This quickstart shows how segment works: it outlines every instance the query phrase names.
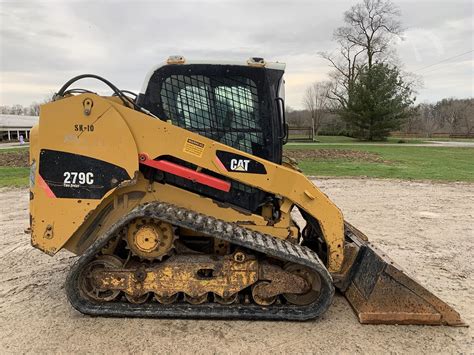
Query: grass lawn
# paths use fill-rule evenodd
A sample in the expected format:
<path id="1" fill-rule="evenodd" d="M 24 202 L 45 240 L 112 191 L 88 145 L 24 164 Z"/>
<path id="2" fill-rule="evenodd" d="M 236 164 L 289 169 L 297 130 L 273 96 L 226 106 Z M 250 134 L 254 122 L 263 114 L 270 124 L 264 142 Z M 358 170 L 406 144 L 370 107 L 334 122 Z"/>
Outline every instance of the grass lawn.
<path id="1" fill-rule="evenodd" d="M 4 167 L 0 166 L 0 187 L 23 187 L 28 186 L 29 168 L 23 167 Z"/>
<path id="2" fill-rule="evenodd" d="M 29 170 L 27 161 L 28 153 L 28 147 L 21 148 L 0 149 L 0 187 L 21 187 L 28 186 Z M 24 158 L 21 161 L 15 162 L 11 160 L 16 160 L 19 154 Z"/>
<path id="3" fill-rule="evenodd" d="M 399 146 L 343 145 L 339 146 L 320 144 L 316 146 L 294 145 L 286 147 L 286 151 L 291 155 L 291 150 L 335 150 L 334 154 L 320 158 L 303 157 L 299 162 L 299 166 L 306 175 L 327 176 L 363 176 L 381 178 L 387 178 L 453 181 L 465 181 L 474 182 L 474 148 L 441 148 L 433 147 Z M 352 159 L 346 157 L 350 151 L 365 152 L 376 159 Z"/>
<path id="4" fill-rule="evenodd" d="M 24 151 L 28 151 L 29 149 L 29 147 L 14 147 L 12 148 L 0 149 L 0 155 L 3 153 L 13 152 Z M 0 158 L 1 159 L 1 155 L 0 157 Z M 2 161 L 0 160 L 0 162 Z"/>

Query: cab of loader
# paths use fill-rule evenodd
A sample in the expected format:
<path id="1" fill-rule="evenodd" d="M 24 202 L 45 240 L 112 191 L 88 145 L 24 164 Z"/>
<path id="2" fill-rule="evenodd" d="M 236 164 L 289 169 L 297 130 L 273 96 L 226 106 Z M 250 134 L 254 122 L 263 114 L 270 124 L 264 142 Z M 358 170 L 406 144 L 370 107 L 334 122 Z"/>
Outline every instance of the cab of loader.
<path id="1" fill-rule="evenodd" d="M 159 119 L 245 152 L 278 164 L 282 163 L 282 147 L 286 142 L 288 129 L 285 119 L 284 94 L 284 82 L 283 78 L 285 63 L 266 62 L 263 58 L 250 58 L 249 60 L 232 62 L 190 61 L 181 56 L 171 56 L 165 63 L 154 68 L 147 74 L 142 89 L 137 98 L 137 104 L 150 112 Z M 274 200 L 273 196 L 257 188 L 234 182 L 231 191 L 226 193 L 165 173 L 162 181 L 214 199 L 224 203 L 229 203 L 249 211 L 255 212 L 263 205 Z M 177 160 L 173 157 L 168 157 L 171 161 L 192 168 L 187 162 Z M 157 179 L 145 168 L 142 172 L 149 180 Z M 210 171 L 204 171 L 211 176 L 215 174 Z"/>
<path id="2" fill-rule="evenodd" d="M 247 61 L 233 62 L 211 62 L 187 61 L 181 56 L 169 57 L 166 63 L 151 70 L 145 80 L 142 90 L 137 99 L 139 105 L 161 119 L 229 146 L 276 163 L 280 164 L 282 159 L 282 146 L 286 141 L 288 129 L 285 120 L 283 75 L 285 64 L 265 62 L 263 58 L 252 58 Z"/>

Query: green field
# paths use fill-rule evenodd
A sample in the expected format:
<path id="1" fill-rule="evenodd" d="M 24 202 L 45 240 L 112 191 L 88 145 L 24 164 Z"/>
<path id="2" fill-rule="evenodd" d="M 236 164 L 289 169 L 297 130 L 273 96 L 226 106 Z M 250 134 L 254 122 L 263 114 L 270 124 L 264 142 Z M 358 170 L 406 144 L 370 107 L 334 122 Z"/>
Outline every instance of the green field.
<path id="1" fill-rule="evenodd" d="M 29 169 L 24 167 L 0 167 L 0 187 L 23 187 L 28 185 L 28 181 Z"/>
<path id="2" fill-rule="evenodd" d="M 28 147 L 22 148 L 0 149 L 0 187 L 23 187 L 28 185 L 29 168 L 25 162 L 27 160 L 28 152 Z M 14 154 L 21 154 L 23 158 L 22 162 L 19 162 L 19 164 L 12 164 L 12 160 L 17 156 L 11 156 Z M 21 166 L 14 166 L 16 165 L 23 165 Z"/>
<path id="3" fill-rule="evenodd" d="M 317 150 L 333 151 L 332 157 L 309 157 L 299 159 L 299 166 L 305 174 L 319 176 L 336 176 L 355 177 L 359 176 L 379 178 L 387 178 L 448 181 L 465 181 L 474 182 L 474 148 L 440 148 L 436 147 L 398 146 L 344 145 L 332 145 L 318 144 L 317 146 L 311 145 L 294 145 L 286 147 L 286 152 L 291 156 L 293 151 L 302 150 L 306 151 Z M 340 157 L 340 152 L 348 153 L 353 152 L 361 152 L 369 155 L 369 159 Z"/>

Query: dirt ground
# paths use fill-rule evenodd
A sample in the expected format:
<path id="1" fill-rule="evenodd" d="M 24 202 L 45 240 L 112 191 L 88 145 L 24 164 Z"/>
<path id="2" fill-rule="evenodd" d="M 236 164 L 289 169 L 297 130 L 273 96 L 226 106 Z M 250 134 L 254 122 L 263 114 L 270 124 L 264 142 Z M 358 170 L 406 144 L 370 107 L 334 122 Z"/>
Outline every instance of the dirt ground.
<path id="1" fill-rule="evenodd" d="M 96 318 L 82 315 L 71 308 L 67 302 L 63 286 L 67 271 L 74 259 L 66 252 L 50 257 L 30 247 L 29 236 L 23 233 L 28 224 L 28 195 L 26 189 L 2 189 L 0 193 L 1 246 L 0 251 L 0 353 L 30 352 L 35 353 L 130 353 L 134 352 L 195 353 L 303 353 L 314 352 L 337 353 L 474 353 L 474 333 L 472 328 L 435 327 L 429 326 L 374 326 L 360 325 L 344 297 L 337 296 L 328 312 L 320 320 L 301 323 L 295 322 L 273 322 Z M 450 184 L 353 179 L 329 179 L 315 181 L 342 209 L 347 219 L 366 233 L 370 239 L 390 255 L 411 274 L 459 311 L 466 322 L 472 325 L 474 320 L 473 274 L 474 214 L 474 184 L 454 183 Z"/>
<path id="2" fill-rule="evenodd" d="M 370 152 L 346 149 L 296 149 L 294 150 L 286 150 L 284 153 L 285 156 L 292 158 L 299 162 L 299 161 L 304 159 L 315 160 L 329 160 L 338 159 L 350 161 L 361 161 L 365 162 L 386 163 L 391 163 L 388 161 L 383 160 L 380 154 Z"/>
<path id="3" fill-rule="evenodd" d="M 29 151 L 25 149 L 26 150 L 3 152 L 0 156 L 0 166 L 5 167 L 28 167 L 29 165 L 28 160 L 29 162 Z"/>

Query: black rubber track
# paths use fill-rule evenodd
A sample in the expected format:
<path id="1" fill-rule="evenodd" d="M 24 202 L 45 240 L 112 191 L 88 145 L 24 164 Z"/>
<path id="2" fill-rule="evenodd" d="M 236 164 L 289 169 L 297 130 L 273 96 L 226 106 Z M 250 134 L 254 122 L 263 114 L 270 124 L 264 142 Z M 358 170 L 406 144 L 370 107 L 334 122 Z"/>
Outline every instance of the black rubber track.
<path id="1" fill-rule="evenodd" d="M 309 248 L 284 241 L 271 236 L 243 228 L 234 223 L 230 223 L 166 203 L 160 202 L 154 202 L 138 206 L 127 215 L 122 218 L 106 233 L 98 238 L 76 262 L 73 266 L 67 278 L 66 285 L 67 296 L 73 307 L 82 313 L 97 316 L 138 317 L 177 318 L 205 318 L 271 320 L 307 320 L 319 317 L 327 310 L 333 300 L 334 290 L 331 276 L 316 254 Z M 207 303 L 199 305 L 192 305 L 182 302 L 166 305 L 155 302 L 151 302 L 143 304 L 135 304 L 119 301 L 97 303 L 82 297 L 78 285 L 79 276 L 82 270 L 117 232 L 129 222 L 137 217 L 147 217 L 162 220 L 175 225 L 197 231 L 206 235 L 236 244 L 284 261 L 300 264 L 312 269 L 320 275 L 322 286 L 319 299 L 310 305 L 304 306 L 291 305 L 287 304 L 283 305 L 262 306 L 251 304 L 222 305 L 214 303 Z"/>

